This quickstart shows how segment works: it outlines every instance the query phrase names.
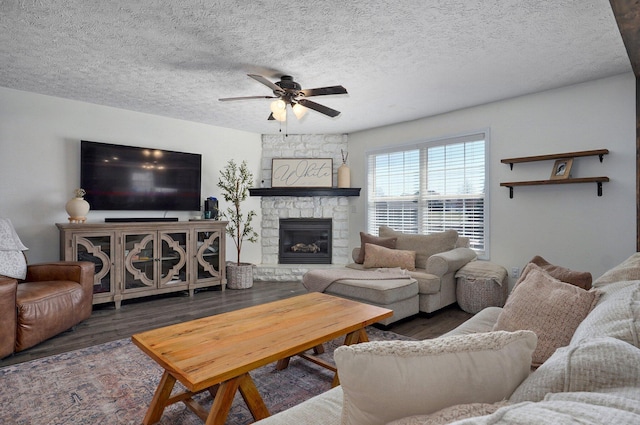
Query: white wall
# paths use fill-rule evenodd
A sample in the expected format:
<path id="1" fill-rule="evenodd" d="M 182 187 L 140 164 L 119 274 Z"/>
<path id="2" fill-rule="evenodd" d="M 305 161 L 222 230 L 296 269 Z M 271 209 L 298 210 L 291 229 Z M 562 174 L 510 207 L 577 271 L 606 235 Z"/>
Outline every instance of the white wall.
<path id="1" fill-rule="evenodd" d="M 350 246 L 359 246 L 358 231 L 366 231 L 365 152 L 374 148 L 471 132 L 490 128 L 490 258 L 510 270 L 513 266 L 520 268 L 535 255 L 541 255 L 551 262 L 577 270 L 588 271 L 597 277 L 635 252 L 636 233 L 635 188 L 636 164 L 635 139 L 635 78 L 630 73 L 609 78 L 489 104 L 410 122 L 349 134 L 349 143 L 352 187 L 363 187 L 363 196 L 351 203 Z M 499 186 L 500 182 L 508 181 L 549 179 L 553 161 L 515 164 L 513 171 L 499 161 L 504 158 L 597 149 L 609 148 L 610 152 L 601 165 L 596 157 L 579 158 L 574 161 L 572 173 L 574 177 L 609 176 L 612 181 L 603 184 L 603 197 L 596 197 L 596 183 L 568 185 L 515 187 L 513 199 L 509 199 L 507 188 Z"/>
<path id="2" fill-rule="evenodd" d="M 256 179 L 260 177 L 261 135 L 96 105 L 13 90 L 0 88 L 0 216 L 11 219 L 24 244 L 30 248 L 27 253 L 30 263 L 59 259 L 58 232 L 54 223 L 68 221 L 64 206 L 80 183 L 80 139 L 102 142 L 175 150 L 202 154 L 202 197 L 215 196 L 221 198 L 217 183 L 220 170 L 230 158 L 246 159 Z M 164 212 L 132 211 L 128 212 L 89 211 L 88 222 L 103 222 L 105 217 L 162 217 Z M 260 262 L 260 244 L 244 244 L 242 255 L 242 261 Z M 233 261 L 236 257 L 233 241 L 227 237 L 227 258 Z M 246 207 L 260 212 L 259 198 L 249 198 Z M 198 213 L 180 213 L 168 212 L 167 216 L 177 216 L 183 221 Z M 221 201 L 221 209 L 226 204 Z"/>

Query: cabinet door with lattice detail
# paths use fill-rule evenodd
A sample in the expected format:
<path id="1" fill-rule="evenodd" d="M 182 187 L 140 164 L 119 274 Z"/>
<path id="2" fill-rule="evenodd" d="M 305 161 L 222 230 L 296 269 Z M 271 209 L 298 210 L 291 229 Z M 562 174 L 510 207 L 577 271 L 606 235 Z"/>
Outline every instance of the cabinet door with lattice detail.
<path id="1" fill-rule="evenodd" d="M 156 232 L 148 233 L 123 233 L 124 253 L 124 262 L 123 291 L 133 291 L 157 287 L 155 282 L 156 246 Z"/>
<path id="2" fill-rule="evenodd" d="M 159 253 L 160 253 L 158 265 L 159 269 L 159 286 L 162 287 L 176 286 L 186 283 L 188 279 L 187 249 L 189 233 L 185 231 L 164 231 L 159 233 Z"/>
<path id="3" fill-rule="evenodd" d="M 112 231 L 107 233 L 89 233 L 75 234 L 72 239 L 72 251 L 75 257 L 73 260 L 78 261 L 87 261 L 95 264 L 95 268 L 93 294 L 99 294 L 110 295 L 114 294 L 115 290 L 114 255 L 114 235 Z"/>
<path id="4" fill-rule="evenodd" d="M 225 254 L 221 252 L 221 236 L 222 234 L 220 230 L 204 229 L 196 229 L 196 280 L 201 281 L 211 279 L 219 280 L 221 277 L 221 266 L 224 262 L 224 257 L 220 256 Z"/>

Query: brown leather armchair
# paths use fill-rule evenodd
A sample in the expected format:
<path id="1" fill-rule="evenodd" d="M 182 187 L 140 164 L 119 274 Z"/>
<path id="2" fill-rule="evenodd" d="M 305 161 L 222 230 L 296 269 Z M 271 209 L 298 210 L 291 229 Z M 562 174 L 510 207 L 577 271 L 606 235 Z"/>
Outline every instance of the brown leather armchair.
<path id="1" fill-rule="evenodd" d="M 56 262 L 50 263 L 28 265 L 26 278 L 20 281 L 0 275 L 0 358 L 33 346 L 76 325 L 90 316 L 92 311 L 94 264 L 89 262 Z"/>

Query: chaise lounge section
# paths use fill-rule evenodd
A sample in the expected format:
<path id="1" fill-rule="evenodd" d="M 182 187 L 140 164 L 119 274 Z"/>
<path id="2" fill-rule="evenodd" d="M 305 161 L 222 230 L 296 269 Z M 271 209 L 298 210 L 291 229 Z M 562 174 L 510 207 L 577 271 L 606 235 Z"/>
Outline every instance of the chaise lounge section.
<path id="1" fill-rule="evenodd" d="M 313 270 L 304 275 L 303 283 L 309 291 L 319 291 L 394 310 L 394 316 L 379 323 L 387 325 L 419 313 L 432 313 L 456 302 L 456 272 L 466 264 L 476 259 L 476 253 L 469 248 L 469 238 L 459 237 L 457 232 L 453 230 L 426 235 L 408 234 L 397 231 L 382 225 L 379 230 L 380 236 L 371 235 L 361 232 L 361 247 L 353 249 L 352 255 L 354 262 L 347 265 L 346 269 L 330 270 Z M 326 282 L 318 286 L 313 283 L 319 280 Z M 381 274 L 382 269 L 390 274 Z"/>

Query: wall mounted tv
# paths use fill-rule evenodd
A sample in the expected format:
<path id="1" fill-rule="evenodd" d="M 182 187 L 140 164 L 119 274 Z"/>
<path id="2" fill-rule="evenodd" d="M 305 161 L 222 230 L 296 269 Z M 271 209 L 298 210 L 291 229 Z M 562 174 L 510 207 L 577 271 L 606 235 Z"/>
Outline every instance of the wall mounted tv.
<path id="1" fill-rule="evenodd" d="M 85 141 L 81 142 L 81 186 L 86 192 L 85 199 L 90 203 L 92 210 L 124 210 L 199 211 L 201 195 L 201 155 L 197 154 Z"/>

